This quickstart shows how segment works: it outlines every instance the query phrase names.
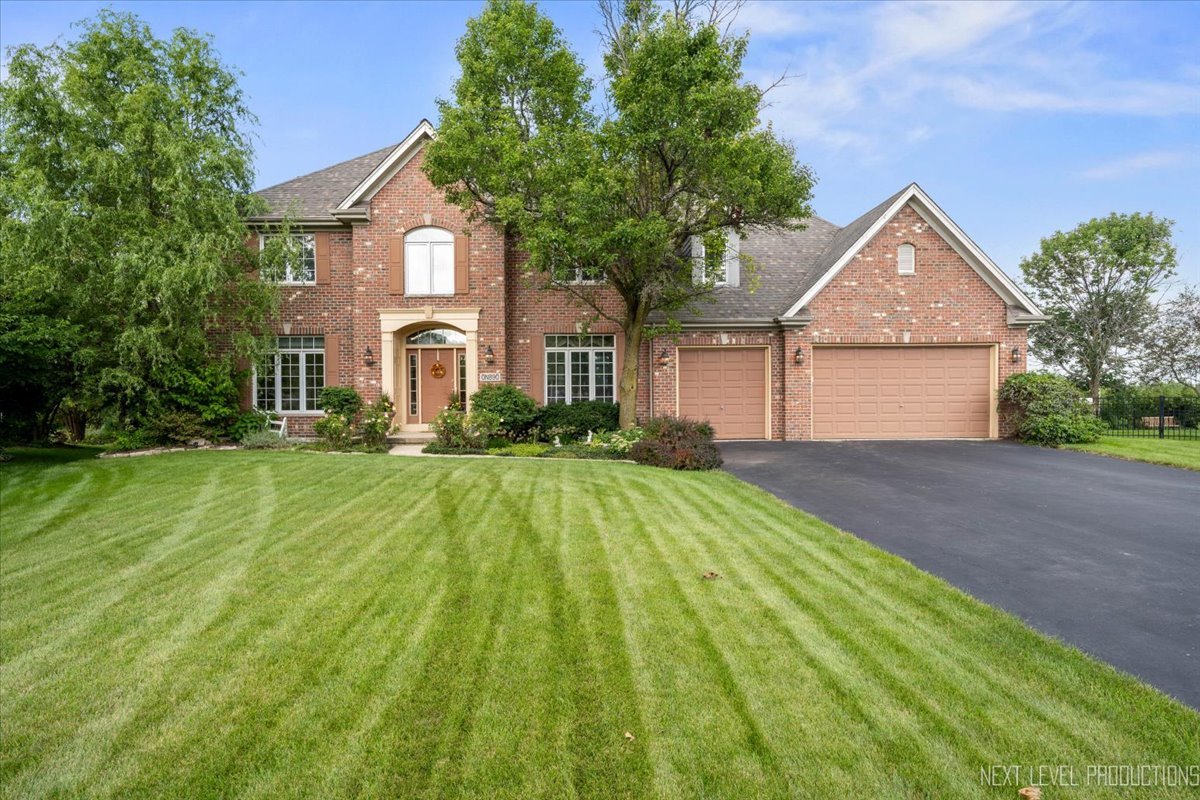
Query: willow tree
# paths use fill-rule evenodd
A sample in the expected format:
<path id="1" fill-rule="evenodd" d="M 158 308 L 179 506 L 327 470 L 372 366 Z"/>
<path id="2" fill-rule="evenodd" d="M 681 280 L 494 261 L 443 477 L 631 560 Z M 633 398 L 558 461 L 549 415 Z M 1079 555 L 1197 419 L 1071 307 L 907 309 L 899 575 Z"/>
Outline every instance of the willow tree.
<path id="1" fill-rule="evenodd" d="M 681 3 L 666 11 L 651 2 L 602 3 L 605 81 L 604 102 L 595 108 L 584 66 L 549 19 L 524 0 L 491 0 L 478 18 L 470 20 L 456 50 L 461 71 L 450 100 L 440 101 L 438 137 L 428 148 L 423 168 L 434 184 L 445 189 L 450 201 L 503 228 L 529 256 L 525 268 L 546 289 L 569 293 L 583 305 L 591 320 L 607 318 L 623 330 L 625 350 L 619 384 L 622 426 L 633 425 L 636 406 L 639 350 L 654 323 L 671 329 L 679 312 L 693 307 L 711 292 L 728 231 L 742 236 L 747 228 L 789 229 L 808 216 L 813 179 L 809 168 L 798 163 L 793 148 L 760 122 L 765 91 L 744 79 L 742 68 L 749 40 L 729 33 L 723 6 Z M 706 265 L 697 269 L 691 257 L 691 242 L 706 241 Z"/>

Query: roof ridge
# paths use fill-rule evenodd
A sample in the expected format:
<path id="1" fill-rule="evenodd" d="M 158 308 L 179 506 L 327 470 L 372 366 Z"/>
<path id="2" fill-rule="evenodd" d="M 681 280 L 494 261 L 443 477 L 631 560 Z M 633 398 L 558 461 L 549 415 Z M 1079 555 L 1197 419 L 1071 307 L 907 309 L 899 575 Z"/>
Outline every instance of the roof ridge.
<path id="1" fill-rule="evenodd" d="M 255 193 L 277 188 L 293 182 L 335 169 L 376 154 L 380 154 L 379 158 L 371 167 L 368 173 L 373 170 L 393 151 L 399 146 L 400 142 L 393 144 L 349 158 L 344 160 L 279 182 L 268 186 L 255 189 Z"/>

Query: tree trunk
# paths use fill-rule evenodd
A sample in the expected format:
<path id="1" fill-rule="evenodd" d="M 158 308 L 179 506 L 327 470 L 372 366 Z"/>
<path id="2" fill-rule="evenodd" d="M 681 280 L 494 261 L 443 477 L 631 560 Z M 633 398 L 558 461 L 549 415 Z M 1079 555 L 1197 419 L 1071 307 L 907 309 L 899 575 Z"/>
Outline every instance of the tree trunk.
<path id="1" fill-rule="evenodd" d="M 1090 396 L 1092 400 L 1092 409 L 1094 414 L 1099 415 L 1100 411 L 1100 404 L 1101 382 L 1100 372 L 1098 370 L 1089 378 L 1089 386 Z"/>
<path id="2" fill-rule="evenodd" d="M 639 366 L 641 345 L 644 338 L 645 314 L 635 312 L 627 315 L 623 328 L 624 334 L 624 351 L 619 386 L 619 424 L 622 429 L 633 427 L 636 423 L 637 403 L 639 379 Z"/>

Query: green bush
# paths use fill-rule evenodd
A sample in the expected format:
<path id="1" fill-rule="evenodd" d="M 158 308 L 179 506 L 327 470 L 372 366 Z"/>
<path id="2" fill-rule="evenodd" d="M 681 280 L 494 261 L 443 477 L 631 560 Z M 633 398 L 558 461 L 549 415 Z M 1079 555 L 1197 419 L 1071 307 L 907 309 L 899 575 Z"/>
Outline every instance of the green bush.
<path id="1" fill-rule="evenodd" d="M 176 446 L 185 445 L 193 441 L 205 438 L 208 429 L 199 414 L 193 411 L 177 409 L 155 411 L 141 422 L 140 429 L 150 441 Z"/>
<path id="2" fill-rule="evenodd" d="M 445 448 L 461 448 L 466 447 L 464 432 L 466 415 L 456 406 L 449 406 L 439 411 L 430 424 L 430 428 L 435 435 L 437 444 Z"/>
<path id="3" fill-rule="evenodd" d="M 362 398 L 354 388 L 350 387 L 328 386 L 323 388 L 320 395 L 321 407 L 327 414 L 341 416 L 348 425 L 352 423 L 364 404 Z"/>
<path id="4" fill-rule="evenodd" d="M 198 419 L 201 430 L 191 438 L 207 437 L 216 438 L 227 434 L 230 426 L 239 415 L 239 392 L 235 374 L 227 361 L 217 361 L 205 365 L 171 369 L 163 378 L 163 387 L 156 403 L 163 411 L 149 411 L 138 427 L 153 426 L 157 420 L 161 427 L 163 413 L 187 413 L 193 415 Z"/>
<path id="5" fill-rule="evenodd" d="M 146 431 L 137 429 L 115 431 L 111 443 L 107 449 L 118 452 L 140 450 L 154 447 L 161 443 L 156 440 Z"/>
<path id="6" fill-rule="evenodd" d="M 644 428 L 634 427 L 632 428 L 595 434 L 587 444 L 594 448 L 604 448 L 616 454 L 624 455 L 629 453 L 633 446 L 645 436 Z"/>
<path id="7" fill-rule="evenodd" d="M 539 456 L 544 458 L 571 459 L 610 460 L 622 459 L 624 455 L 611 450 L 600 447 L 594 447 L 586 443 L 578 442 L 555 447 L 549 447 Z"/>
<path id="8" fill-rule="evenodd" d="M 332 450 L 348 450 L 352 442 L 353 430 L 349 421 L 339 413 L 331 413 L 314 422 L 313 429 L 320 439 L 323 445 Z"/>
<path id="9" fill-rule="evenodd" d="M 274 431 L 262 429 L 247 433 L 239 440 L 242 447 L 248 449 L 284 449 L 289 446 L 286 440 Z"/>
<path id="10" fill-rule="evenodd" d="M 1096 441 L 1106 429 L 1104 423 L 1094 415 L 1084 400 L 1082 392 L 1064 377 L 1044 373 L 1025 373 L 1009 376 L 999 392 L 1000 410 L 1011 422 L 1019 438 L 1036 444 L 1053 445 Z"/>
<path id="11" fill-rule="evenodd" d="M 556 435 L 564 442 L 573 441 L 587 436 L 589 431 L 597 433 L 619 429 L 619 404 L 602 401 L 583 401 L 570 404 L 552 404 L 544 406 L 538 411 L 537 424 L 545 438 L 552 441 Z"/>
<path id="12" fill-rule="evenodd" d="M 661 417 L 650 420 L 645 427 L 643 437 L 632 446 L 628 455 L 636 462 L 648 465 L 681 470 L 708 470 L 718 468 L 722 463 L 722 456 L 713 441 L 714 431 L 708 422 L 668 417 Z"/>
<path id="13" fill-rule="evenodd" d="M 524 443 L 512 443 L 499 447 L 489 447 L 487 451 L 489 455 L 505 456 L 510 457 L 535 457 L 543 455 L 551 447 L 547 443 L 526 442 Z"/>
<path id="14" fill-rule="evenodd" d="M 364 447 L 374 450 L 386 449 L 387 437 L 392 427 L 395 409 L 390 397 L 385 393 L 364 411 L 359 430 Z"/>
<path id="15" fill-rule="evenodd" d="M 500 419 L 502 433 L 510 440 L 516 440 L 527 432 L 537 419 L 538 413 L 536 402 L 517 387 L 506 384 L 490 384 L 481 388 L 470 397 L 470 407 L 473 412 L 485 411 L 495 413 Z"/>
<path id="16" fill-rule="evenodd" d="M 247 435 L 266 430 L 271 415 L 265 412 L 257 410 L 248 410 L 238 415 L 228 429 L 229 438 L 237 442 L 242 442 Z"/>
<path id="17" fill-rule="evenodd" d="M 452 446 L 444 445 L 439 442 L 431 442 L 422 449 L 422 453 L 437 455 L 483 455 L 488 452 L 481 448 L 474 448 L 462 446 Z"/>

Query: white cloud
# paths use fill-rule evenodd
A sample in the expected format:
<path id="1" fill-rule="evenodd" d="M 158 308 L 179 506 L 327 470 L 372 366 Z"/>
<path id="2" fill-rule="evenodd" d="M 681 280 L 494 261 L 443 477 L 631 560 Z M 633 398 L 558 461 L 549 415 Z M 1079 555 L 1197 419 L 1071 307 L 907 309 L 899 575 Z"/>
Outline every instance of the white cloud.
<path id="1" fill-rule="evenodd" d="M 1192 160 L 1191 154 L 1180 151 L 1150 151 L 1131 155 L 1087 169 L 1080 173 L 1081 177 L 1093 180 L 1107 180 L 1127 177 L 1141 172 L 1182 165 Z"/>

